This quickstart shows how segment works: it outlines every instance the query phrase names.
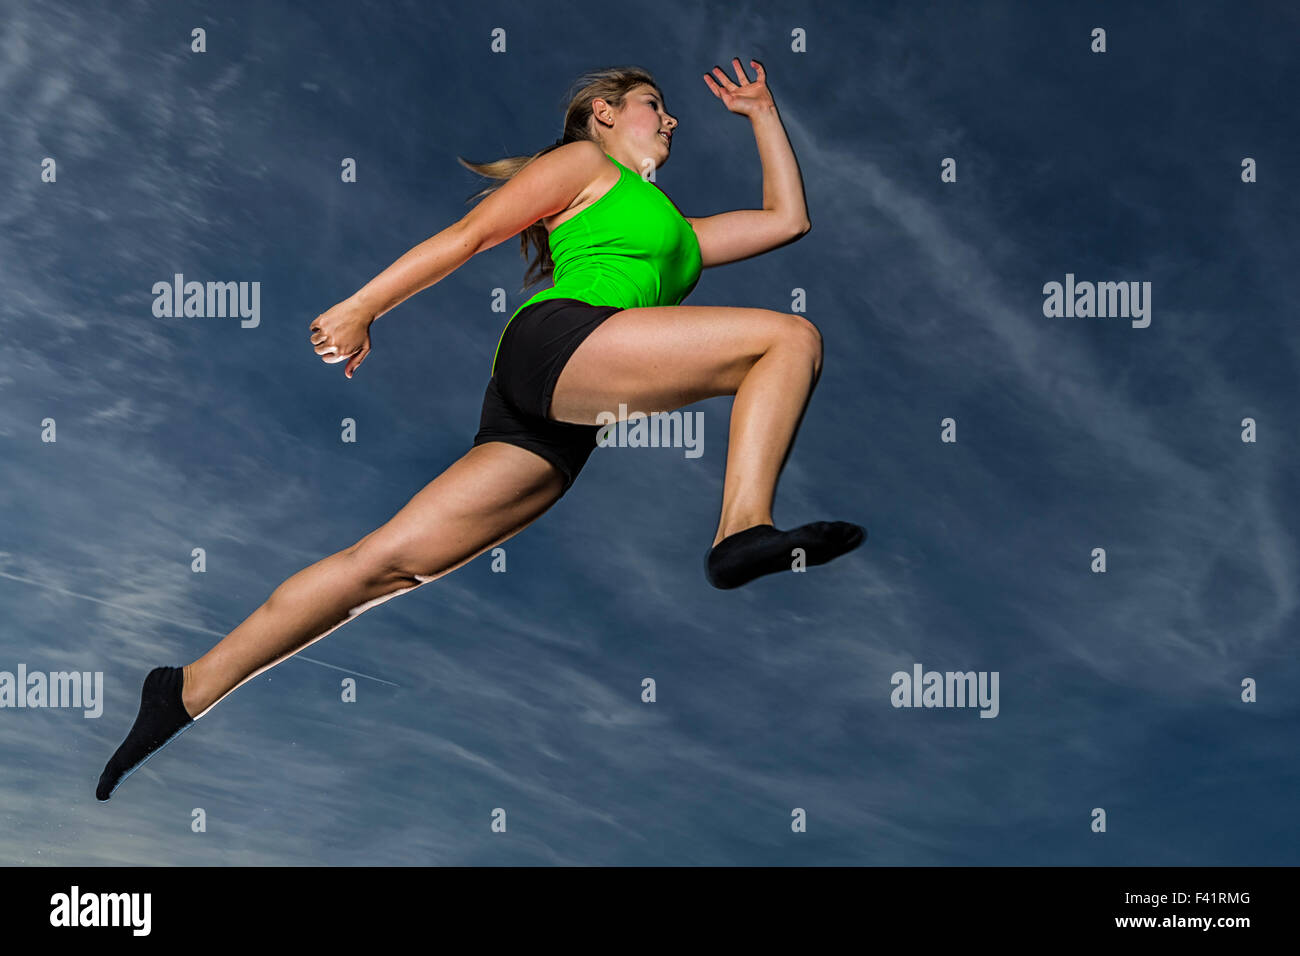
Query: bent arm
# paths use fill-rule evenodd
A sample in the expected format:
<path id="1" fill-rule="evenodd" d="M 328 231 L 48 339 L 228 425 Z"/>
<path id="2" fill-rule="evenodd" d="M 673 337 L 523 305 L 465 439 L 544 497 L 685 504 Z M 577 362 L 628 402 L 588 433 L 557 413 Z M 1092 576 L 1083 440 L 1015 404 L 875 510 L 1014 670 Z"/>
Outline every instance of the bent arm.
<path id="1" fill-rule="evenodd" d="M 701 248 L 702 264 L 705 268 L 751 257 L 784 245 L 809 231 L 811 226 L 804 197 L 803 184 L 794 153 L 776 109 L 772 108 L 757 111 L 751 118 L 763 172 L 763 209 L 738 210 L 700 218 L 686 218 L 694 229 Z"/>
<path id="2" fill-rule="evenodd" d="M 487 196 L 460 220 L 412 248 L 354 294 L 353 299 L 365 306 L 377 318 L 450 274 L 476 254 L 497 245 L 545 217 L 567 208 L 599 171 L 605 156 L 597 144 L 580 140 L 555 149 L 529 163 L 502 186 Z"/>

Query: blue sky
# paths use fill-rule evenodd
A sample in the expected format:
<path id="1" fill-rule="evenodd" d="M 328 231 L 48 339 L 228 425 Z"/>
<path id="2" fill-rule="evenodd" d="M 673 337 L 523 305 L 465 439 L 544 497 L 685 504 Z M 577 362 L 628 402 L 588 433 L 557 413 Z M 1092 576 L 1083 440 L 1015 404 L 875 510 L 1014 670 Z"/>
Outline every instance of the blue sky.
<path id="1" fill-rule="evenodd" d="M 0 709 L 0 863 L 226 865 L 628 864 L 1191 865 L 1293 864 L 1297 662 L 1296 263 L 1295 11 L 1279 4 L 757 4 L 667 2 L 646 10 L 575 2 L 558 12 L 536 4 L 126 3 L 114 7 L 0 2 L 0 322 L 7 360 L 0 366 L 0 669 L 103 671 L 106 712 Z M 373 351 L 352 381 L 313 355 L 305 327 L 408 249 L 461 217 L 480 182 L 454 161 L 533 153 L 559 135 L 563 92 L 582 70 L 625 62 L 652 70 L 681 126 L 658 182 L 688 216 L 761 205 L 761 170 L 749 125 L 712 96 L 700 75 L 735 56 L 762 60 L 804 177 L 813 230 L 794 246 L 704 273 L 688 303 L 788 309 L 796 287 L 827 342 L 826 366 L 777 496 L 777 525 L 831 518 L 866 524 L 868 543 L 838 563 L 720 593 L 706 585 L 700 561 L 717 525 L 729 400 L 706 401 L 703 456 L 674 449 L 599 448 L 567 498 L 507 545 L 508 573 L 492 574 L 489 557 L 372 610 L 231 695 L 101 805 L 92 798 L 99 771 L 133 720 L 145 671 L 197 658 L 296 571 L 375 529 L 469 446 L 503 316 L 490 310 L 493 288 L 517 305 L 524 264 L 510 239 L 383 317 L 372 330 Z M 220 318 L 155 319 L 150 288 L 178 271 L 190 279 L 261 282 L 261 325 Z M 1000 713 L 891 707 L 892 673 L 924 668 L 999 672 Z M 1070 274 L 1080 281 L 1151 281 L 1152 322 L 1042 315 L 1043 285 Z M 361 674 L 357 703 L 339 702 L 341 669 Z M 358 159 L 358 183 L 338 181 L 343 156 Z M 339 442 L 342 418 L 358 421 L 359 442 Z M 188 52 L 194 26 L 207 30 L 207 53 Z M 1088 51 L 1095 26 L 1107 29 L 1108 53 Z M 207 549 L 207 573 L 190 571 L 191 548 Z M 1093 807 L 1107 810 L 1107 833 L 1089 831 Z M 1258 702 L 1239 700 L 1243 677 L 1258 681 Z M 39 181 L 45 156 L 57 160 L 58 183 Z M 939 181 L 944 157 L 957 159 L 958 182 Z M 1242 157 L 1258 162 L 1258 182 L 1241 182 Z M 1240 441 L 1242 418 L 1257 420 L 1258 442 Z M 794 807 L 808 812 L 807 833 L 790 832 Z M 57 443 L 40 441 L 42 419 L 57 420 Z M 657 681 L 658 702 L 640 702 L 645 676 Z M 207 833 L 189 832 L 194 807 L 207 813 Z M 488 48 L 495 27 L 508 31 L 505 54 Z M 1089 571 L 1096 547 L 1107 549 L 1107 573 Z M 495 807 L 507 810 L 507 833 L 489 830 Z M 794 28 L 807 31 L 807 53 L 789 50 Z M 957 443 L 939 440 L 946 417 L 957 420 Z"/>

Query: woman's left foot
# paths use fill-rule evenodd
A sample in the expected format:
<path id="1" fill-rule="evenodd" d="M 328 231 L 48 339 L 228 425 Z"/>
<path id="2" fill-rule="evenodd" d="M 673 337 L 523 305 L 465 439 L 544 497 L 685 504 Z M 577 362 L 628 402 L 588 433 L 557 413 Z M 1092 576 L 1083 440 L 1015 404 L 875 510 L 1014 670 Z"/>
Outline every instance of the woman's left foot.
<path id="1" fill-rule="evenodd" d="M 140 707 L 136 720 L 125 740 L 109 760 L 98 782 L 95 798 L 105 802 L 122 782 L 151 756 L 195 722 L 184 706 L 182 699 L 184 672 L 183 667 L 158 667 L 146 676 L 142 690 Z"/>
<path id="2" fill-rule="evenodd" d="M 802 548 L 804 565 L 821 565 L 859 546 L 866 537 L 866 530 L 858 525 L 846 522 L 813 522 L 788 531 L 780 531 L 770 524 L 757 525 L 728 536 L 717 543 L 708 553 L 706 560 L 706 576 L 713 586 L 722 590 L 738 587 L 760 576 L 793 569 L 797 558 L 793 550 Z"/>

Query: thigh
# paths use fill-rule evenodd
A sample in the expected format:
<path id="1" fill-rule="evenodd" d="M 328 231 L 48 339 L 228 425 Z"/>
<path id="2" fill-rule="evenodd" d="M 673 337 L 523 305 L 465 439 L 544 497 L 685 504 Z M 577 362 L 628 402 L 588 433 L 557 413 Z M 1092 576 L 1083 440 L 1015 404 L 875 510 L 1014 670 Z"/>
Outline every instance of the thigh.
<path id="1" fill-rule="evenodd" d="M 564 365 L 551 398 L 550 414 L 556 421 L 595 425 L 600 412 L 618 412 L 620 402 L 626 404 L 629 412 L 667 412 L 710 397 L 734 394 L 750 367 L 793 325 L 802 321 L 799 317 L 766 309 L 696 306 L 668 306 L 626 309 L 610 316 L 586 337 Z"/>
<path id="2" fill-rule="evenodd" d="M 457 568 L 527 527 L 555 503 L 563 493 L 566 479 L 556 467 L 532 452 L 509 444 L 490 442 L 475 446 L 419 492 L 384 525 L 359 540 L 349 551 L 375 574 L 404 579 L 432 580 Z"/>

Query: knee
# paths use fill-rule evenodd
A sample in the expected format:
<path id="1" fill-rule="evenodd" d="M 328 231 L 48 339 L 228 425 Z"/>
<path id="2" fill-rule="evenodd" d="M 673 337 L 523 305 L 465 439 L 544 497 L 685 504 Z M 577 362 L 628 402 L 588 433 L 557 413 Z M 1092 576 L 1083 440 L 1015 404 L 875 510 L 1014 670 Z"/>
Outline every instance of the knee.
<path id="1" fill-rule="evenodd" d="M 354 568 L 354 576 L 365 583 L 370 588 L 385 592 L 399 587 L 412 587 L 432 578 L 427 569 L 417 567 L 404 552 L 387 545 L 383 540 L 376 540 L 376 533 L 372 532 L 344 551 Z"/>
<path id="2" fill-rule="evenodd" d="M 797 349 L 812 363 L 814 382 L 820 376 L 824 353 L 822 336 L 817 326 L 805 317 L 797 314 L 786 314 L 785 338 L 790 347 Z"/>

